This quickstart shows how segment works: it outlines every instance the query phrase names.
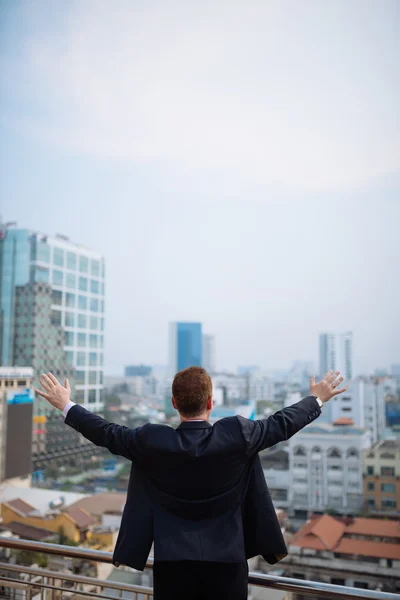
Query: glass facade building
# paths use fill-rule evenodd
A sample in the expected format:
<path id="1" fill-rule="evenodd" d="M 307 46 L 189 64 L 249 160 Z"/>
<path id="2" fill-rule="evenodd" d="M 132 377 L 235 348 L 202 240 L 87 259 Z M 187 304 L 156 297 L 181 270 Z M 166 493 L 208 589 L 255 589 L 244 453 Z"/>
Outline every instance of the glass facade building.
<path id="1" fill-rule="evenodd" d="M 195 322 L 172 322 L 169 327 L 169 369 L 171 377 L 177 372 L 190 366 L 203 366 L 202 355 L 202 346 L 203 342 L 202 329 L 202 324 Z"/>
<path id="2" fill-rule="evenodd" d="M 101 410 L 103 397 L 104 328 L 105 265 L 103 256 L 83 246 L 74 244 L 63 236 L 48 236 L 24 229 L 2 226 L 0 230 L 0 351 L 1 365 L 12 366 L 16 358 L 16 311 L 17 289 L 28 284 L 45 284 L 51 296 L 50 311 L 50 322 L 53 327 L 62 333 L 62 347 L 65 363 L 75 371 L 76 386 L 74 400 L 96 411 Z M 18 317 L 19 323 L 30 317 L 21 313 Z"/>

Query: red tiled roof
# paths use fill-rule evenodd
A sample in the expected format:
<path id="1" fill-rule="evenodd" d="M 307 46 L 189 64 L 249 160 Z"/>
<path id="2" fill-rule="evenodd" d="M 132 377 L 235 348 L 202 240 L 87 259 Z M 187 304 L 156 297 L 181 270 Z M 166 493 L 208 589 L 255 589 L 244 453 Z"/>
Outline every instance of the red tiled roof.
<path id="1" fill-rule="evenodd" d="M 85 529 L 96 522 L 94 518 L 88 513 L 84 510 L 78 507 L 74 507 L 66 510 L 66 512 L 75 522 L 79 529 Z"/>
<path id="2" fill-rule="evenodd" d="M 27 503 L 23 500 L 19 498 L 6 502 L 5 504 L 9 506 L 9 507 L 23 516 L 27 516 L 36 511 L 34 507 Z"/>
<path id="3" fill-rule="evenodd" d="M 381 519 L 359 518 L 355 518 L 353 523 L 346 527 L 346 533 L 357 534 L 369 536 L 389 537 L 400 538 L 400 521 L 393 521 Z"/>
<path id="4" fill-rule="evenodd" d="M 14 521 L 8 525 L 9 529 L 11 530 L 12 534 L 24 539 L 36 541 L 44 541 L 56 537 L 56 533 L 40 528 L 22 523 L 16 522 Z"/>
<path id="5" fill-rule="evenodd" d="M 335 552 L 339 553 L 382 558 L 400 560 L 400 544 L 397 544 L 350 539 L 342 539 L 338 546 L 335 548 Z"/>
<path id="6" fill-rule="evenodd" d="M 339 418 L 333 422 L 333 425 L 354 425 L 354 420 L 348 417 L 341 417 Z"/>
<path id="7" fill-rule="evenodd" d="M 323 516 L 315 518 L 305 524 L 295 535 L 290 542 L 295 545 L 300 545 L 304 547 L 324 550 L 325 549 L 333 549 L 343 534 L 345 529 L 344 523 L 328 515 L 323 515 Z M 295 543 L 298 541 L 302 543 Z"/>
<path id="8" fill-rule="evenodd" d="M 92 515 L 98 517 L 107 512 L 115 512 L 121 514 L 126 501 L 127 493 L 115 492 L 103 492 L 105 493 L 96 494 L 82 499 L 69 506 L 68 511 L 73 508 L 78 507 L 86 511 Z"/>

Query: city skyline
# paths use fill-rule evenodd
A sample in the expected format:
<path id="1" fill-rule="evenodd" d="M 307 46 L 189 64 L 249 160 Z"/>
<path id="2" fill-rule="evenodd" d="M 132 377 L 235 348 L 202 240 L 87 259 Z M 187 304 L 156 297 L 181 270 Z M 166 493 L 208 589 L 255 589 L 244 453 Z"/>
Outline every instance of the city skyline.
<path id="1" fill-rule="evenodd" d="M 200 320 L 218 341 L 218 368 L 234 370 L 241 364 L 280 368 L 297 359 L 318 361 L 318 335 L 324 331 L 354 331 L 354 375 L 400 362 L 400 341 L 396 326 L 400 296 L 398 273 L 400 203 L 399 114 L 397 3 L 336 2 L 323 10 L 315 5 L 255 2 L 250 8 L 236 2 L 226 21 L 222 3 L 214 3 L 212 10 L 167 1 L 155 11 L 123 1 L 110 19 L 107 3 L 99 2 L 95 12 L 83 3 L 55 4 L 45 1 L 31 7 L 23 2 L 8 3 L 2 15 L 2 107 L 0 153 L 0 205 L 4 221 L 16 220 L 21 228 L 64 234 L 97 249 L 107 260 L 105 371 L 118 371 L 132 358 L 145 364 L 167 364 L 168 322 Z"/>

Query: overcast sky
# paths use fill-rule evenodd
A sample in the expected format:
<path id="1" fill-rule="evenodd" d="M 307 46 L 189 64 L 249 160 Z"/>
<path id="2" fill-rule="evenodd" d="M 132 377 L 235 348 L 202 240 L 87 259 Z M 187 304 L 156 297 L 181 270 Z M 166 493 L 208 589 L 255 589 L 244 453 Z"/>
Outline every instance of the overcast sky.
<path id="1" fill-rule="evenodd" d="M 367 372 L 400 361 L 400 93 L 399 76 L 400 4 L 395 0 L 276 1 L 263 0 L 195 2 L 114 0 L 61 1 L 1 0 L 0 5 L 0 85 L 0 196 L 3 219 L 49 233 L 60 232 L 105 254 L 107 264 L 106 371 L 119 373 L 124 363 L 167 363 L 167 326 L 170 320 L 196 320 L 217 337 L 217 367 L 234 369 L 238 364 L 257 364 L 265 368 L 287 367 L 294 359 L 317 360 L 319 332 L 353 330 L 355 372 Z"/>

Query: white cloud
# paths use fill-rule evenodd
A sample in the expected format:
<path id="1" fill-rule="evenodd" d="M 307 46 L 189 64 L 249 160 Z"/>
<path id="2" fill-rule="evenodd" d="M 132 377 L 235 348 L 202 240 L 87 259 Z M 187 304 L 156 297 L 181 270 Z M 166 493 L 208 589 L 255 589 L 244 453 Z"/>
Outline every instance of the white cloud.
<path id="1" fill-rule="evenodd" d="M 37 112 L 6 116 L 9 122 L 48 142 L 99 158 L 128 161 L 167 161 L 186 168 L 230 171 L 234 180 L 237 176 L 260 184 L 275 182 L 298 188 L 307 188 L 357 185 L 400 168 L 400 140 L 396 72 L 388 59 L 395 37 L 390 30 L 390 4 L 301 2 L 236 2 L 192 3 L 164 2 L 142 3 L 120 0 L 111 4 L 106 0 L 69 3 L 70 13 L 63 18 L 62 34 L 56 35 L 34 8 L 37 24 L 34 35 L 24 40 L 22 54 L 4 69 L 10 93 L 17 97 L 26 92 L 34 99 Z"/>

